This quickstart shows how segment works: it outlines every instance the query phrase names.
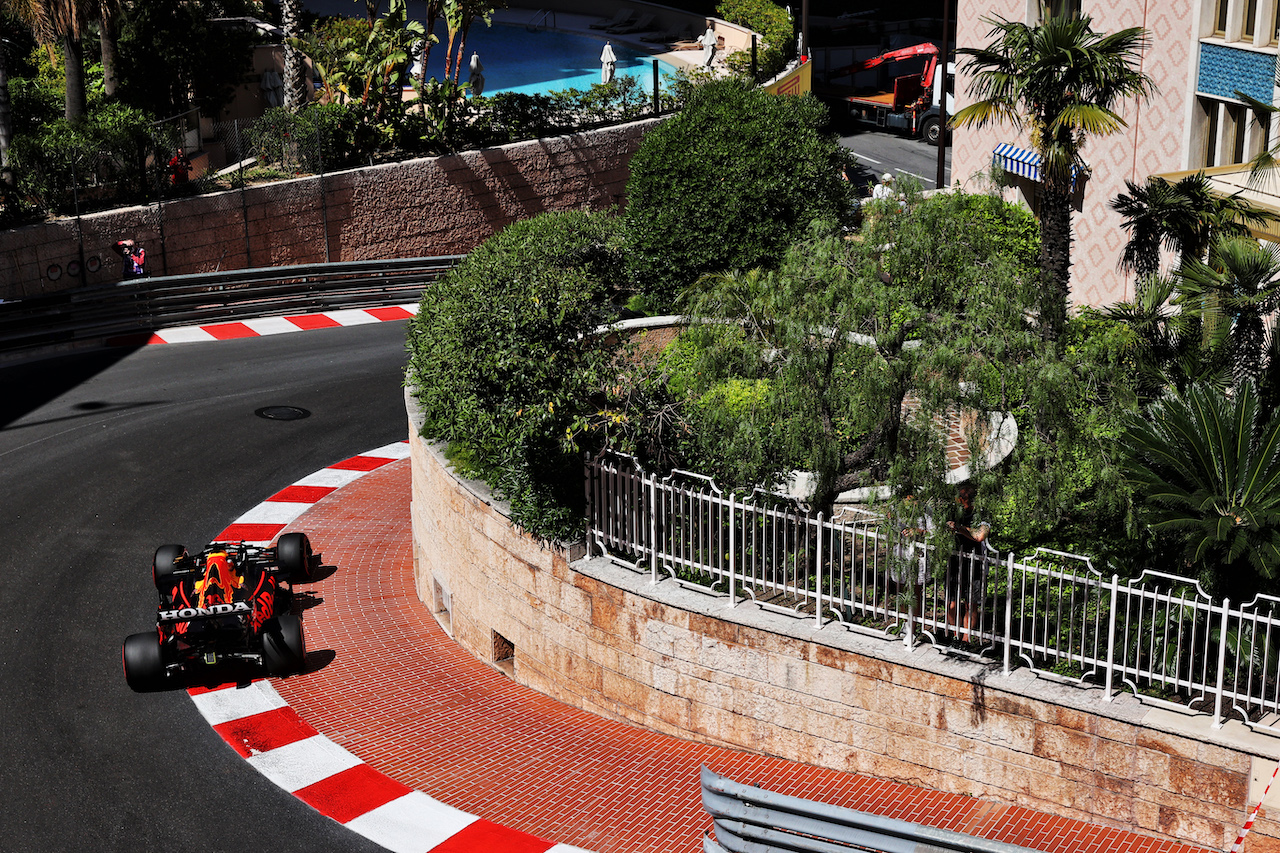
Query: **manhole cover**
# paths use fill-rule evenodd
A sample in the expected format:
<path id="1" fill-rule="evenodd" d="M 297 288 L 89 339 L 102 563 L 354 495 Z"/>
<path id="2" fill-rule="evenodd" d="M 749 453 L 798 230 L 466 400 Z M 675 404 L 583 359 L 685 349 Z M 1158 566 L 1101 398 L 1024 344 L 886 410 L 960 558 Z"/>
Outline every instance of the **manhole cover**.
<path id="1" fill-rule="evenodd" d="M 260 417 L 267 419 L 280 420 L 296 420 L 306 418 L 311 414 L 308 410 L 297 407 L 287 406 L 268 406 L 256 410 L 255 414 Z"/>

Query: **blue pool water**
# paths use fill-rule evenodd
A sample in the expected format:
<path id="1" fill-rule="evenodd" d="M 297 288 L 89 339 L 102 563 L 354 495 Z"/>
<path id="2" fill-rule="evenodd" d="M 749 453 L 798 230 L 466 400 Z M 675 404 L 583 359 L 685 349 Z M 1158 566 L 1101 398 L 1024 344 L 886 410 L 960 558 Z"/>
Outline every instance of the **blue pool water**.
<path id="1" fill-rule="evenodd" d="M 584 35 L 546 30 L 531 32 L 521 25 L 496 24 L 487 28 L 478 20 L 468 35 L 459 82 L 467 81 L 469 61 L 473 52 L 477 52 L 484 69 L 485 95 L 507 92 L 542 94 L 571 88 L 585 90 L 601 80 L 600 56 L 606 41 Z M 616 76 L 638 77 L 645 92 L 652 92 L 652 57 L 612 41 L 612 46 L 617 59 Z M 440 42 L 431 48 L 426 77 L 443 78 L 448 34 L 441 24 L 436 32 Z M 676 70 L 670 64 L 659 61 L 659 75 L 671 74 Z"/>

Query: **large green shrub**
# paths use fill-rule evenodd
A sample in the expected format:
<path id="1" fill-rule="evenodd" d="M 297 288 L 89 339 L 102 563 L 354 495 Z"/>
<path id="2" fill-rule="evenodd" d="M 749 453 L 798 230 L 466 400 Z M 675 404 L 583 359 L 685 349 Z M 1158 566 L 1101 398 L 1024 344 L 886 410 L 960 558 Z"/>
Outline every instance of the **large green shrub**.
<path id="1" fill-rule="evenodd" d="M 668 304 L 677 292 L 707 272 L 776 266 L 791 242 L 815 219 L 841 220 L 848 217 L 854 197 L 841 172 L 851 161 L 851 154 L 823 131 L 828 117 L 824 106 L 812 97 L 774 96 L 738 80 L 719 80 L 695 88 L 682 112 L 650 131 L 631 162 L 631 178 L 628 184 L 629 268 L 638 285 Z"/>
<path id="2" fill-rule="evenodd" d="M 600 408 L 599 396 L 614 374 L 612 346 L 590 333 L 610 316 L 611 284 L 620 277 L 619 221 L 609 214 L 574 212 L 547 214 L 513 224 L 478 247 L 454 271 L 425 287 L 419 311 L 409 330 L 409 379 L 424 416 L 423 436 L 450 443 L 450 458 L 487 482 L 511 504 L 512 521 L 542 537 L 567 538 L 581 531 L 583 497 L 581 452 L 566 437 L 577 416 Z"/>

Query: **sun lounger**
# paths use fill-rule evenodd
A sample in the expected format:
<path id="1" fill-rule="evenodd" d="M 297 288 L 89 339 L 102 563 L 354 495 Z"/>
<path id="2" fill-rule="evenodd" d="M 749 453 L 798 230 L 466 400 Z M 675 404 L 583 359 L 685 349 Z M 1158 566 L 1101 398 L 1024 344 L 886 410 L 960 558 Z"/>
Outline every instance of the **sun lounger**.
<path id="1" fill-rule="evenodd" d="M 664 31 L 640 36 L 641 40 L 648 43 L 665 44 L 677 43 L 683 41 L 688 41 L 692 39 L 691 28 L 685 27 L 683 30 L 675 28 Z"/>
<path id="2" fill-rule="evenodd" d="M 600 29 L 607 30 L 613 27 L 625 25 L 632 21 L 635 15 L 634 10 L 626 9 L 622 9 L 617 12 L 612 19 L 599 21 L 588 25 L 590 29 Z"/>
<path id="3" fill-rule="evenodd" d="M 651 13 L 644 13 L 634 23 L 606 28 L 606 31 L 615 34 L 623 34 L 643 32 L 650 29 L 655 16 Z"/>

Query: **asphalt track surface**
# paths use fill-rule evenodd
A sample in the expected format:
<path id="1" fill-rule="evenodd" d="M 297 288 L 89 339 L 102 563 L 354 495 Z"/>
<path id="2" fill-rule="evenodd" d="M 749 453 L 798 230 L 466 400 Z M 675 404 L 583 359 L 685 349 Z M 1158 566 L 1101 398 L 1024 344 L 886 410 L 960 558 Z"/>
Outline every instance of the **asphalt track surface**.
<path id="1" fill-rule="evenodd" d="M 125 685 L 119 661 L 124 636 L 153 628 L 156 597 L 150 576 L 150 559 L 157 545 L 172 541 L 197 548 L 262 499 L 321 467 L 407 436 L 402 390 L 405 323 L 392 322 L 254 339 L 109 350 L 0 368 L 0 689 L 2 791 L 0 851 L 379 851 L 383 850 L 309 808 L 255 771 L 211 730 L 183 690 L 137 695 Z M 297 406 L 312 412 L 305 420 L 263 420 L 254 411 L 267 406 Z"/>

